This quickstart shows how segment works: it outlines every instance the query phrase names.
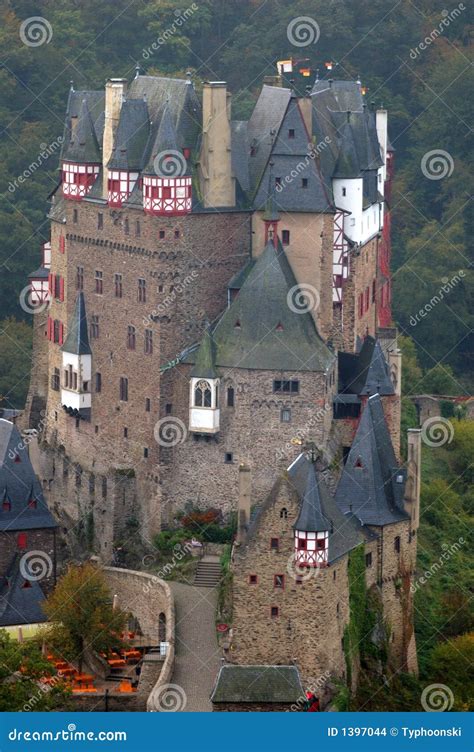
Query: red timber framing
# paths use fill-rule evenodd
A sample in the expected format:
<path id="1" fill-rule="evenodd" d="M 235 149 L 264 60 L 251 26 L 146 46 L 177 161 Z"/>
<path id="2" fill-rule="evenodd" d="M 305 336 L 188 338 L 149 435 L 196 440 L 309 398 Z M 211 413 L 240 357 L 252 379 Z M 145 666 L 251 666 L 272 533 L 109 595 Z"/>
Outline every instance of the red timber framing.
<path id="1" fill-rule="evenodd" d="M 324 567 L 328 565 L 328 531 L 314 532 L 308 532 L 295 530 L 295 565 L 302 567 Z"/>
<path id="2" fill-rule="evenodd" d="M 108 202 L 109 206 L 117 207 L 121 207 L 123 202 L 127 200 L 131 194 L 135 186 L 139 176 L 139 172 L 134 172 L 110 170 L 108 176 Z"/>
<path id="3" fill-rule="evenodd" d="M 80 200 L 88 194 L 94 184 L 99 172 L 100 164 L 79 164 L 63 162 L 62 169 L 63 193 L 64 197 L 76 200 Z"/>
<path id="4" fill-rule="evenodd" d="M 348 244 L 344 234 L 344 211 L 336 210 L 334 217 L 333 263 L 333 307 L 342 307 L 343 299 L 343 285 L 348 276 Z"/>
<path id="5" fill-rule="evenodd" d="M 192 178 L 186 176 L 174 178 L 168 178 L 145 176 L 143 179 L 143 201 L 144 211 L 150 214 L 173 215 L 185 214 L 191 212 L 192 206 Z"/>

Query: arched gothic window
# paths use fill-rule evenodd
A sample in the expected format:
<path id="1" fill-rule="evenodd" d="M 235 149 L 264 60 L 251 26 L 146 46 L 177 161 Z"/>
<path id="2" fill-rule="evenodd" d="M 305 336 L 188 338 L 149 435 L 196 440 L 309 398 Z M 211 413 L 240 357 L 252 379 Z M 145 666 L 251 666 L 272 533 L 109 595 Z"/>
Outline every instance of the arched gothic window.
<path id="1" fill-rule="evenodd" d="M 201 380 L 195 385 L 194 396 L 194 407 L 211 407 L 211 400 L 212 398 L 211 387 L 208 381 Z"/>

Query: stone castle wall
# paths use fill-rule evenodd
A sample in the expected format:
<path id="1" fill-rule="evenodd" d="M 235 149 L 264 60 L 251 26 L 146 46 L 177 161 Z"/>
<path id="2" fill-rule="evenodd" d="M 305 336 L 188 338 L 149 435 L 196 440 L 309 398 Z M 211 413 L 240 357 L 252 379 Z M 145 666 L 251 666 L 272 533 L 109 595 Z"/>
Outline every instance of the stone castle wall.
<path id="1" fill-rule="evenodd" d="M 215 437 L 194 436 L 186 430 L 179 433 L 184 440 L 171 448 L 162 447 L 161 459 L 163 504 L 170 521 L 175 511 L 190 503 L 205 508 L 210 506 L 219 508 L 225 513 L 237 510 L 239 464 L 244 462 L 252 469 L 252 505 L 262 502 L 271 490 L 279 471 L 287 467 L 302 449 L 291 440 L 299 437 L 302 441 L 313 440 L 318 447 L 326 447 L 331 425 L 334 384 L 326 386 L 325 374 L 302 372 L 277 372 L 237 369 L 221 369 L 220 400 L 220 433 Z M 170 421 L 180 420 L 187 428 L 188 422 L 190 366 L 180 365 L 168 392 L 171 409 Z M 299 379 L 299 394 L 274 394 L 272 381 L 275 377 L 282 379 Z M 291 423 L 281 422 L 281 411 L 284 407 L 291 409 Z M 231 386 L 234 390 L 234 407 L 227 407 L 227 390 Z M 226 461 L 226 454 L 232 454 L 232 461 Z"/>
<path id="2" fill-rule="evenodd" d="M 346 669 L 342 643 L 343 633 L 349 618 L 348 559 L 347 554 L 325 569 L 308 570 L 298 585 L 293 562 L 294 550 L 293 525 L 299 511 L 298 503 L 283 482 L 274 499 L 261 516 L 257 533 L 253 534 L 245 545 L 235 549 L 233 571 L 233 627 L 231 651 L 231 660 L 241 664 L 297 664 L 304 684 L 323 686 L 322 677 L 344 677 Z M 274 588 L 274 577 L 277 573 L 284 575 L 284 588 Z M 271 538 L 279 538 L 278 550 L 271 550 Z M 271 606 L 279 608 L 278 617 L 271 617 Z M 250 575 L 257 575 L 257 584 L 250 584 Z M 287 518 L 279 516 L 282 508 L 287 509 Z"/>

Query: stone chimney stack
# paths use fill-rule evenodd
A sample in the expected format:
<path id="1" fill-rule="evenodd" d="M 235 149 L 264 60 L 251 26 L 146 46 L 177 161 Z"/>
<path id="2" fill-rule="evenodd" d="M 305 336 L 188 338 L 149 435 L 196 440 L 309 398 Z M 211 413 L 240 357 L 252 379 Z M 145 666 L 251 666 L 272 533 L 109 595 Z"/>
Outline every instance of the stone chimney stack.
<path id="1" fill-rule="evenodd" d="M 386 109 L 378 109 L 376 112 L 376 128 L 378 139 L 381 149 L 381 156 L 384 163 L 383 173 L 384 181 L 386 178 L 386 163 L 388 140 L 388 114 Z"/>
<path id="2" fill-rule="evenodd" d="M 226 82 L 205 82 L 203 89 L 203 136 L 201 153 L 199 163 L 199 176 L 204 208 L 235 206 L 235 180 L 232 174 L 231 153 L 230 96 L 227 91 Z"/>
<path id="3" fill-rule="evenodd" d="M 421 471 L 421 429 L 410 428 L 408 433 L 407 481 L 405 491 L 405 510 L 410 515 L 411 521 L 411 530 L 414 531 L 418 529 L 419 523 L 420 501 Z"/>
<path id="4" fill-rule="evenodd" d="M 237 536 L 236 541 L 239 545 L 245 542 L 250 520 L 251 498 L 251 472 L 248 465 L 241 463 L 239 467 L 239 494 L 238 505 Z"/>
<path id="5" fill-rule="evenodd" d="M 402 353 L 400 349 L 397 348 L 391 349 L 387 352 L 390 376 L 397 397 L 401 397 L 401 387 L 402 365 Z"/>
<path id="6" fill-rule="evenodd" d="M 105 93 L 105 115 L 102 150 L 103 178 L 103 197 L 107 199 L 108 191 L 108 176 L 107 165 L 111 157 L 122 104 L 126 93 L 127 79 L 112 78 L 106 82 Z"/>

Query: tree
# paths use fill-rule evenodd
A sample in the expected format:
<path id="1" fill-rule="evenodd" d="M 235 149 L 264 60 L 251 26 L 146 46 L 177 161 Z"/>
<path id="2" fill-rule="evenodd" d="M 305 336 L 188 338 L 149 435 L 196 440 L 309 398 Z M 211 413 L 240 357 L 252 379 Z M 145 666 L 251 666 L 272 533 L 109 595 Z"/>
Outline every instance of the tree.
<path id="1" fill-rule="evenodd" d="M 69 661 L 76 663 L 81 673 L 86 651 L 93 650 L 97 652 L 106 652 L 121 645 L 120 633 L 124 630 L 127 615 L 119 609 L 113 609 L 110 594 L 103 575 L 97 567 L 90 563 L 78 566 L 71 565 L 64 576 L 60 579 L 54 591 L 47 599 L 43 608 L 51 624 L 45 631 L 45 640 L 50 648 L 57 651 Z"/>
<path id="2" fill-rule="evenodd" d="M 462 387 L 454 376 L 452 368 L 448 365 L 438 364 L 426 372 L 422 380 L 423 388 L 423 392 L 427 394 L 440 395 L 455 395 L 461 393 Z"/>
<path id="3" fill-rule="evenodd" d="M 434 681 L 438 681 L 449 687 L 454 696 L 453 710 L 469 711 L 474 709 L 474 702 L 472 676 L 472 667 L 474 660 L 474 633 L 471 632 L 436 646 L 431 653 L 430 664 L 430 675 Z"/>
<path id="4" fill-rule="evenodd" d="M 32 329 L 26 323 L 10 318 L 0 322 L 0 407 L 13 408 L 23 408 L 25 401 L 29 383 L 31 353 Z"/>
<path id="5" fill-rule="evenodd" d="M 33 638 L 20 643 L 12 639 L 6 630 L 0 630 L 0 712 L 8 712 L 48 711 L 57 709 L 63 705 L 69 691 L 64 682 L 59 679 L 51 685 L 41 683 L 40 679 L 46 676 L 54 676 L 56 668 L 42 655 L 40 643 Z"/>

